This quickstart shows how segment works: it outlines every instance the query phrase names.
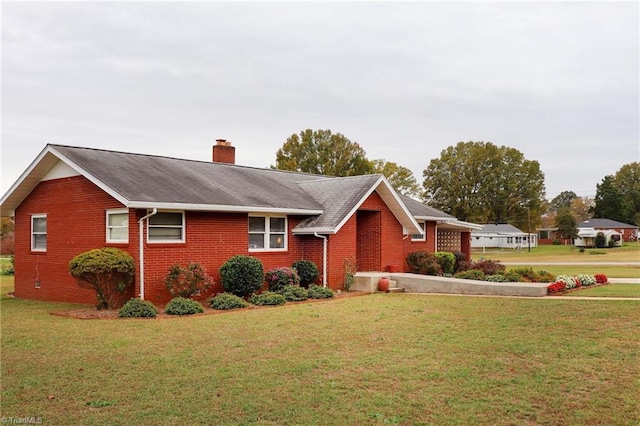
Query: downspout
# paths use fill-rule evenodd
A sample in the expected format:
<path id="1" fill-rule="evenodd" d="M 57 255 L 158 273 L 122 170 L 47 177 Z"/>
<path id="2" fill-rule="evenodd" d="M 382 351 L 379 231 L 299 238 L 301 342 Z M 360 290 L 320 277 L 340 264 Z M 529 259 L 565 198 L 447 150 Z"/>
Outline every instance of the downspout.
<path id="1" fill-rule="evenodd" d="M 323 240 L 323 277 L 322 281 L 323 283 L 323 287 L 327 288 L 327 246 L 328 240 L 326 236 L 319 235 L 316 231 L 314 234 L 315 237 L 324 239 Z"/>
<path id="2" fill-rule="evenodd" d="M 154 215 L 157 214 L 157 208 L 153 208 L 152 212 L 146 215 L 139 219 L 139 252 L 140 274 L 140 299 L 144 300 L 144 233 L 143 224 L 145 220 Z"/>

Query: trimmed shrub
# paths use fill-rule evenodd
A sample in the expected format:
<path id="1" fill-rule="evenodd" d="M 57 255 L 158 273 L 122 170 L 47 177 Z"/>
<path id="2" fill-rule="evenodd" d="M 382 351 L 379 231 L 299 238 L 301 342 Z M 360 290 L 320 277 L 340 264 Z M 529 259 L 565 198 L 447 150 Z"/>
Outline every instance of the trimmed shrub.
<path id="1" fill-rule="evenodd" d="M 309 295 L 308 290 L 302 287 L 298 286 L 289 285 L 284 287 L 279 293 L 285 297 L 287 301 L 303 301 L 308 299 Z"/>
<path id="2" fill-rule="evenodd" d="M 444 274 L 453 274 L 455 271 L 456 261 L 456 257 L 453 253 L 449 252 L 435 252 L 434 256 L 438 264 L 441 268 Z"/>
<path id="3" fill-rule="evenodd" d="M 277 267 L 266 272 L 265 276 L 265 280 L 268 286 L 269 291 L 278 292 L 287 286 L 300 285 L 300 278 L 296 270 L 288 267 Z"/>
<path id="4" fill-rule="evenodd" d="M 266 291 L 260 294 L 255 294 L 251 296 L 250 301 L 253 304 L 261 306 L 272 306 L 285 304 L 287 300 L 282 294 L 277 293 L 269 291 Z"/>
<path id="5" fill-rule="evenodd" d="M 157 316 L 158 310 L 150 301 L 143 300 L 139 298 L 132 298 L 124 304 L 118 312 L 118 316 L 122 318 L 153 318 Z"/>
<path id="6" fill-rule="evenodd" d="M 221 310 L 227 310 L 245 308 L 249 307 L 249 303 L 243 299 L 231 293 L 220 293 L 213 297 L 208 300 L 209 305 L 212 309 Z"/>
<path id="7" fill-rule="evenodd" d="M 241 297 L 246 297 L 255 292 L 261 289 L 264 278 L 263 266 L 261 261 L 255 257 L 243 255 L 236 255 L 224 263 L 220 268 L 221 282 L 224 289 L 229 292 Z"/>
<path id="8" fill-rule="evenodd" d="M 507 271 L 505 271 L 502 274 L 505 280 L 505 282 L 520 282 L 521 278 L 521 277 L 518 273 L 511 270 Z"/>
<path id="9" fill-rule="evenodd" d="M 478 269 L 470 269 L 468 270 L 459 272 L 454 275 L 455 278 L 467 279 L 478 280 L 484 280 L 485 275 L 483 271 Z"/>
<path id="10" fill-rule="evenodd" d="M 416 251 L 409 253 L 405 259 L 410 269 L 410 272 L 425 275 L 432 275 L 441 276 L 443 272 L 434 255 L 427 252 L 427 251 L 422 250 L 420 251 Z"/>
<path id="11" fill-rule="evenodd" d="M 191 262 L 185 267 L 175 264 L 170 267 L 164 281 L 166 288 L 173 297 L 177 297 L 188 298 L 208 289 L 212 285 L 213 281 L 202 266 L 202 265 L 196 262 Z"/>
<path id="12" fill-rule="evenodd" d="M 453 273 L 468 269 L 467 259 L 465 254 L 461 252 L 457 251 L 454 251 L 453 253 L 455 257 L 455 264 L 454 271 Z"/>
<path id="13" fill-rule="evenodd" d="M 96 306 L 98 310 L 109 308 L 115 308 L 118 301 L 118 294 L 124 294 L 127 288 L 133 285 L 135 269 L 133 257 L 125 251 L 111 247 L 89 250 L 76 256 L 69 263 L 69 272 L 76 280 L 80 287 L 96 290 L 97 302 Z"/>
<path id="14" fill-rule="evenodd" d="M 600 232 L 598 232 L 595 238 L 595 244 L 596 248 L 605 248 L 607 243 L 606 240 L 604 233 Z"/>
<path id="15" fill-rule="evenodd" d="M 547 282 L 551 283 L 555 281 L 555 275 L 549 272 L 544 270 L 541 270 L 537 272 L 538 276 L 538 281 L 536 282 L 543 283 Z"/>
<path id="16" fill-rule="evenodd" d="M 560 239 L 557 238 L 552 241 L 552 245 L 561 245 L 561 243 Z"/>
<path id="17" fill-rule="evenodd" d="M 487 260 L 481 260 L 479 261 L 473 262 L 470 269 L 483 271 L 484 275 L 494 275 L 506 269 L 504 265 L 500 264 L 499 261 Z"/>
<path id="18" fill-rule="evenodd" d="M 198 313 L 203 313 L 204 310 L 200 303 L 194 300 L 182 297 L 176 297 L 171 300 L 165 307 L 165 313 L 169 315 L 190 315 Z"/>
<path id="19" fill-rule="evenodd" d="M 334 291 L 329 288 L 316 285 L 310 285 L 308 290 L 308 294 L 309 298 L 313 299 L 317 299 L 334 298 Z"/>
<path id="20" fill-rule="evenodd" d="M 508 282 L 506 277 L 504 275 L 500 274 L 495 274 L 497 275 L 491 275 L 485 276 L 484 280 L 490 282 Z"/>
<path id="21" fill-rule="evenodd" d="M 300 285 L 306 288 L 317 280 L 319 276 L 319 271 L 316 264 L 314 262 L 307 260 L 298 260 L 293 263 L 292 268 L 296 270 L 300 279 Z"/>

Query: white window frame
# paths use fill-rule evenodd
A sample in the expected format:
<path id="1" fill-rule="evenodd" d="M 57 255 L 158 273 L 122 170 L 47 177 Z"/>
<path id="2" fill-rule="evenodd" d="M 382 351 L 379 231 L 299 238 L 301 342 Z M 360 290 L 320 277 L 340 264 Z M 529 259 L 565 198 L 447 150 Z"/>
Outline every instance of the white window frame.
<path id="1" fill-rule="evenodd" d="M 263 243 L 264 247 L 260 248 L 248 248 L 249 252 L 286 252 L 288 249 L 288 217 L 280 215 L 268 215 L 252 214 L 247 218 L 248 235 L 254 235 L 263 234 Z M 265 228 L 265 232 L 251 232 L 249 228 L 249 220 L 252 218 L 261 218 L 264 220 Z M 270 225 L 272 218 L 284 219 L 284 232 L 271 232 Z M 282 247 L 270 248 L 270 237 L 275 234 L 283 234 L 284 239 Z"/>
<path id="2" fill-rule="evenodd" d="M 47 246 L 48 232 L 46 229 L 44 232 L 40 231 L 36 232 L 34 229 L 34 219 L 40 219 L 44 218 L 46 227 L 48 227 L 48 221 L 47 214 L 43 213 L 37 214 L 31 214 L 31 251 L 36 252 L 47 252 Z M 45 248 L 39 248 L 35 247 L 35 235 L 45 235 Z"/>
<path id="3" fill-rule="evenodd" d="M 152 244 L 165 243 L 173 244 L 186 243 L 186 224 L 185 211 L 162 210 L 164 211 L 158 211 L 156 215 L 150 216 L 147 220 L 147 243 Z M 150 228 L 181 228 L 181 239 L 157 239 L 151 238 Z M 161 213 L 168 213 L 181 214 L 181 226 L 163 225 L 152 225 L 153 218 Z"/>
<path id="4" fill-rule="evenodd" d="M 106 211 L 106 243 L 129 243 L 129 213 L 128 209 L 111 209 Z M 110 225 L 109 219 L 111 215 L 115 215 L 118 214 L 127 214 L 127 221 L 125 226 L 119 225 Z M 111 238 L 111 230 L 114 229 L 126 229 L 127 230 L 125 239 L 115 239 Z"/>
<path id="5" fill-rule="evenodd" d="M 421 226 L 423 230 L 423 234 L 422 235 L 416 234 L 411 234 L 411 241 L 419 242 L 423 242 L 426 241 L 427 226 L 426 221 L 427 220 L 417 220 L 417 223 Z"/>

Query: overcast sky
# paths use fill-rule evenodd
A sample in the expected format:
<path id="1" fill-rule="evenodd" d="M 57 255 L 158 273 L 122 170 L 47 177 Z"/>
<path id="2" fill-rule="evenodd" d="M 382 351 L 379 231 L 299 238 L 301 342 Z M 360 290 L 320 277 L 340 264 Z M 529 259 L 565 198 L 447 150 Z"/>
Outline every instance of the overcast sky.
<path id="1" fill-rule="evenodd" d="M 549 199 L 568 189 L 581 196 L 594 195 L 598 182 L 627 163 L 640 160 L 639 111 L 639 2 L 413 2 L 313 2 L 309 3 L 229 2 L 168 3 L 162 2 L 52 3 L 2 2 L 2 186 L 3 195 L 48 142 L 210 161 L 215 138 L 229 139 L 236 147 L 236 163 L 263 168 L 275 163 L 275 154 L 289 136 L 304 129 L 331 129 L 362 145 L 370 159 L 383 158 L 411 169 L 421 184 L 423 171 L 444 149 L 461 141 L 484 141 L 519 149 L 527 159 L 540 162 Z"/>

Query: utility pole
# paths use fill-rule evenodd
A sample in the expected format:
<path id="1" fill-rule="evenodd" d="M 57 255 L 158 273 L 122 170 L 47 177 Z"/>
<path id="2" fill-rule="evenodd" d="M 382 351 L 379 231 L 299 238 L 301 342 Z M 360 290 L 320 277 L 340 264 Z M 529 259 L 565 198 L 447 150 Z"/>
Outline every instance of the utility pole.
<path id="1" fill-rule="evenodd" d="M 531 250 L 531 236 L 530 217 L 530 209 L 531 208 L 527 207 L 528 215 L 528 252 L 532 251 Z"/>

